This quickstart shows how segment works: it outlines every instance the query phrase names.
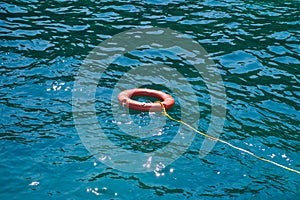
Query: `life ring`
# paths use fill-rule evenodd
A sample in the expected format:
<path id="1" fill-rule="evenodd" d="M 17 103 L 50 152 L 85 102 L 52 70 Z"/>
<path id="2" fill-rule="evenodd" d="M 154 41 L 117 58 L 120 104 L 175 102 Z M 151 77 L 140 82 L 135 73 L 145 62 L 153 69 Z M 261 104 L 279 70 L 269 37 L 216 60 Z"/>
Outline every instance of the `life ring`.
<path id="1" fill-rule="evenodd" d="M 131 89 L 125 90 L 119 93 L 118 98 L 119 102 L 123 105 L 127 106 L 128 108 L 140 111 L 160 111 L 163 109 L 161 104 L 158 102 L 141 102 L 131 99 L 131 97 L 136 96 L 147 96 L 157 98 L 163 101 L 161 102 L 164 106 L 166 110 L 171 108 L 174 104 L 174 99 L 171 95 L 164 93 L 164 92 L 151 89 L 143 88 L 137 88 L 135 89 Z"/>

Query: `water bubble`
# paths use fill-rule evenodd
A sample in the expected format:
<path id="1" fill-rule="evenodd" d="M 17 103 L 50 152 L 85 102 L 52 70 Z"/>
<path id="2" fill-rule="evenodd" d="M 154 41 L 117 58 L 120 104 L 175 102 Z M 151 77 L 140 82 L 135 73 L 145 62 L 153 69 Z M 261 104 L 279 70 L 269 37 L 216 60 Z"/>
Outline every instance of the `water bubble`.
<path id="1" fill-rule="evenodd" d="M 36 186 L 40 184 L 40 182 L 36 181 L 32 182 L 28 185 L 31 186 Z"/>

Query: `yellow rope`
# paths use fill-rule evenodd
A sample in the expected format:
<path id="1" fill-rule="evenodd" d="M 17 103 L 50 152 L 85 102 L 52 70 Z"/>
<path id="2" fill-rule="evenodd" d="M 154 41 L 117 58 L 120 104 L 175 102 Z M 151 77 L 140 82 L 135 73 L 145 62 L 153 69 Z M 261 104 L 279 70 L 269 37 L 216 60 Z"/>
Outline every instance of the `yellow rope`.
<path id="1" fill-rule="evenodd" d="M 183 121 L 181 120 L 176 119 L 170 116 L 166 111 L 165 107 L 162 102 L 159 102 L 161 105 L 163 109 L 163 114 L 171 120 L 175 121 L 184 125 L 188 127 L 194 131 L 212 140 L 220 142 L 225 144 L 235 149 L 248 154 L 256 158 L 265 162 L 266 162 L 270 163 L 287 170 L 300 174 L 300 171 L 293 169 L 277 163 L 273 161 L 260 157 L 249 151 L 231 144 L 231 143 L 225 141 L 221 139 L 211 136 L 200 131 Z"/>

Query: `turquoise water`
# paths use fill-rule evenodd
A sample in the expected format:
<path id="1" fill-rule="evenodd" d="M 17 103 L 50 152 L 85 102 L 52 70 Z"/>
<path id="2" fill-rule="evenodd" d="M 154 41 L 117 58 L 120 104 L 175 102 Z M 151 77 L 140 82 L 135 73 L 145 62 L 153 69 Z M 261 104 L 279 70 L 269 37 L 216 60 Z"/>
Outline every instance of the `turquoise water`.
<path id="1" fill-rule="evenodd" d="M 0 125 L 1 160 L 0 167 L 0 199 L 186 199 L 297 199 L 300 195 L 300 175 L 257 160 L 220 143 L 204 158 L 197 156 L 204 137 L 197 135 L 188 149 L 179 159 L 157 172 L 139 173 L 130 173 L 117 170 L 105 165 L 92 155 L 83 144 L 75 126 L 72 110 L 72 98 L 74 83 L 80 67 L 90 52 L 100 43 L 118 33 L 135 28 L 152 27 L 168 28 L 186 34 L 202 45 L 219 69 L 226 89 L 227 113 L 221 138 L 233 144 L 251 151 L 258 155 L 298 170 L 300 169 L 300 130 L 299 126 L 300 118 L 300 80 L 300 18 L 299 1 L 239 1 L 235 0 L 209 1 L 156 0 L 132 1 L 22 1 L 0 2 L 1 19 L 0 24 L 1 39 L 0 66 L 0 108 L 1 112 Z M 110 109 L 111 95 L 115 84 L 125 71 L 136 64 L 132 60 L 123 58 L 118 60 L 100 80 L 96 96 L 97 119 L 116 144 L 125 148 L 151 152 L 174 136 L 169 132 L 179 129 L 175 122 L 167 121 L 167 128 L 156 138 L 146 145 L 139 144 L 140 140 L 126 137 L 116 126 Z M 210 116 L 210 98 L 202 79 L 196 75 L 191 66 L 185 65 L 178 59 L 171 59 L 167 52 L 134 52 L 128 57 L 139 62 L 151 60 L 155 63 L 170 64 L 179 69 L 196 91 L 201 112 L 198 129 L 207 132 Z M 145 113 L 131 112 L 134 123 L 142 126 L 148 123 L 150 117 Z M 177 105 L 168 112 L 173 116 L 180 116 L 180 106 L 175 96 Z M 164 86 L 150 85 L 152 87 L 169 91 Z"/>

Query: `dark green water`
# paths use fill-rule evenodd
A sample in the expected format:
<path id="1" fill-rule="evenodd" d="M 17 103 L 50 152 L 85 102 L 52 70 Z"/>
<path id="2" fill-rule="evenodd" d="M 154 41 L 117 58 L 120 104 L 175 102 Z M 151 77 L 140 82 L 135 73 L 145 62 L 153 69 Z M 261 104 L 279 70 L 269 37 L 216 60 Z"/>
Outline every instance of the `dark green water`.
<path id="1" fill-rule="evenodd" d="M 160 0 L 128 1 L 53 1 L 21 0 L 0 2 L 0 32 L 1 36 L 0 69 L 0 149 L 0 199 L 217 199 L 297 199 L 300 195 L 300 175 L 261 161 L 218 143 L 209 155 L 200 159 L 198 154 L 203 138 L 198 134 L 189 149 L 175 162 L 159 170 L 160 177 L 155 172 L 141 173 L 127 173 L 108 167 L 91 155 L 82 142 L 75 127 L 72 110 L 72 96 L 74 83 L 80 67 L 87 55 L 100 43 L 118 33 L 135 28 L 152 27 L 168 28 L 188 35 L 200 44 L 214 61 L 220 71 L 226 91 L 227 113 L 221 138 L 233 144 L 251 151 L 258 155 L 300 171 L 300 99 L 300 1 L 239 1 L 235 0 L 207 1 Z M 115 143 L 129 148 L 140 143 L 121 135 L 110 111 L 111 94 L 114 86 L 126 68 L 135 65 L 131 60 L 121 59 L 100 79 L 96 105 L 99 123 L 108 131 Z M 207 132 L 210 115 L 210 99 L 205 85 L 188 66 L 180 65 L 180 61 L 167 59 L 168 53 L 147 51 L 130 55 L 140 62 L 151 59 L 158 63 L 170 62 L 174 66 L 178 66 L 196 91 L 202 113 L 198 128 L 202 131 Z M 154 149 L 170 137 L 168 133 L 177 128 L 175 123 L 169 121 L 169 127 L 162 132 L 162 136 L 146 147 Z M 133 111 L 134 124 L 147 124 L 148 115 Z M 170 111 L 171 115 L 180 116 L 180 108 L 178 104 Z M 153 86 L 159 89 L 169 89 L 163 87 Z"/>

